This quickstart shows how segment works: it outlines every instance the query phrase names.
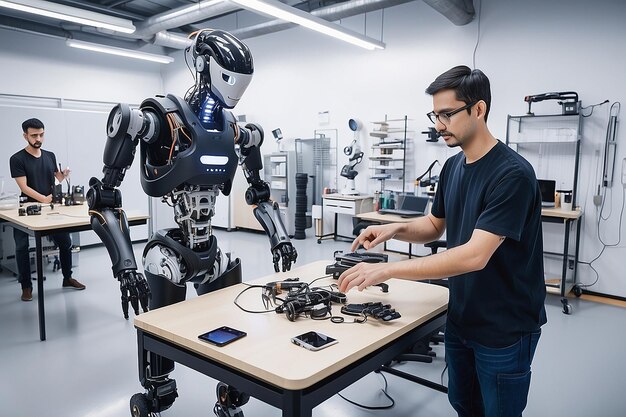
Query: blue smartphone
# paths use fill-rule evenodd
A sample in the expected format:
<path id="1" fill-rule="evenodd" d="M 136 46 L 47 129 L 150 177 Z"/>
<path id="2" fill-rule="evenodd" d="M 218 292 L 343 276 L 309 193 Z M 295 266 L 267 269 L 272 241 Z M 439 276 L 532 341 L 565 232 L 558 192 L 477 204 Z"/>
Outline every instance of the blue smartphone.
<path id="1" fill-rule="evenodd" d="M 231 328 L 227 326 L 223 326 L 221 327 L 206 333 L 199 335 L 198 338 L 205 341 L 220 347 L 230 343 L 243 337 L 247 335 L 245 332 Z"/>

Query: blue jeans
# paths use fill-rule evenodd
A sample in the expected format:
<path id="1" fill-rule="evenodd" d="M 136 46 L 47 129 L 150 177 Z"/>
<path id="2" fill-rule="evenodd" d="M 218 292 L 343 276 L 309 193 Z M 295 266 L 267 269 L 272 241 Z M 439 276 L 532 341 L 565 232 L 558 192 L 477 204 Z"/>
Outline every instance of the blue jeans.
<path id="1" fill-rule="evenodd" d="M 449 377 L 449 401 L 460 417 L 521 417 L 526 406 L 531 376 L 531 364 L 540 335 L 541 330 L 524 335 L 513 344 L 502 348 L 489 348 L 474 341 L 462 339 L 447 326 L 445 334 L 445 351 Z"/>

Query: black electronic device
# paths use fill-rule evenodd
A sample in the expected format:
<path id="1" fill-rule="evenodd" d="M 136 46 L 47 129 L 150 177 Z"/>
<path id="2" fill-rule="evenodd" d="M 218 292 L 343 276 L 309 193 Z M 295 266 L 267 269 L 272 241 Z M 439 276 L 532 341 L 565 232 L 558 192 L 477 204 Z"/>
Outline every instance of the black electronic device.
<path id="1" fill-rule="evenodd" d="M 284 313 L 289 321 L 295 321 L 301 315 L 306 315 L 314 319 L 320 319 L 331 313 L 331 301 L 333 296 L 329 290 L 317 289 L 299 294 L 295 294 L 287 297 L 281 305 L 275 308 L 276 313 Z M 343 296 L 345 301 L 345 294 L 337 293 Z"/>
<path id="2" fill-rule="evenodd" d="M 562 100 L 558 102 L 562 107 L 562 115 L 575 115 L 579 113 L 580 104 L 577 92 L 571 91 L 566 91 L 564 92 L 550 92 L 525 96 L 524 101 L 528 102 L 528 115 L 535 115 L 531 111 L 531 107 L 532 103 L 547 100 Z"/>
<path id="3" fill-rule="evenodd" d="M 62 204 L 63 201 L 63 197 L 62 184 L 58 184 L 53 187 L 52 194 L 52 203 L 57 204 Z"/>
<path id="4" fill-rule="evenodd" d="M 313 351 L 317 351 L 337 343 L 338 341 L 333 338 L 318 332 L 310 331 L 303 334 L 296 336 L 291 339 L 292 343 Z"/>
<path id="5" fill-rule="evenodd" d="M 361 262 L 371 263 L 388 262 L 388 255 L 382 253 L 370 252 L 360 252 L 344 253 L 339 251 L 334 254 L 335 260 L 335 264 L 326 266 L 326 274 L 332 274 L 333 278 L 338 279 L 339 277 L 344 271 Z"/>
<path id="6" fill-rule="evenodd" d="M 226 326 L 221 327 L 206 333 L 199 335 L 198 338 L 202 340 L 221 347 L 234 341 L 244 337 L 248 333 Z"/>
<path id="7" fill-rule="evenodd" d="M 380 302 L 366 302 L 368 303 L 356 304 L 349 304 L 342 307 L 341 311 L 343 314 L 359 316 L 372 317 L 384 321 L 390 321 L 401 317 L 400 313 L 399 313 L 388 304 L 383 304 Z"/>
<path id="8" fill-rule="evenodd" d="M 400 196 L 401 198 L 398 209 L 380 209 L 378 212 L 381 214 L 394 214 L 407 217 L 412 217 L 423 216 L 429 201 L 428 197 L 415 196 L 410 194 Z"/>
<path id="9" fill-rule="evenodd" d="M 84 187 L 85 186 L 77 185 L 72 187 L 72 193 L 71 197 L 72 205 L 78 205 L 83 204 L 85 200 Z"/>
<path id="10" fill-rule="evenodd" d="M 28 205 L 26 208 L 26 215 L 40 215 L 41 213 L 41 205 L 39 204 L 31 204 L 33 205 Z"/>
<path id="11" fill-rule="evenodd" d="M 539 185 L 541 196 L 541 200 L 542 207 L 555 207 L 555 194 L 556 182 L 557 181 L 553 180 L 537 179 Z"/>

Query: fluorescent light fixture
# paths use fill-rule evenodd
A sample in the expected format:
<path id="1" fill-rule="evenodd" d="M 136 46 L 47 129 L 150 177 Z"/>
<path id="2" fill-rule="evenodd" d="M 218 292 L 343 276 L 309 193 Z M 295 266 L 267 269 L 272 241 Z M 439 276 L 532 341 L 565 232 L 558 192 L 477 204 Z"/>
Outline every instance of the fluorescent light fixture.
<path id="1" fill-rule="evenodd" d="M 385 43 L 364 36 L 318 17 L 275 0 L 229 0 L 247 9 L 253 10 L 283 20 L 294 23 L 347 42 L 360 47 L 371 50 L 385 48 Z"/>
<path id="2" fill-rule="evenodd" d="M 130 20 L 115 17 L 73 7 L 63 5 L 41 0 L 0 0 L 0 7 L 21 11 L 61 20 L 68 21 L 80 24 L 102 28 L 125 33 L 134 33 L 135 27 Z"/>
<path id="3" fill-rule="evenodd" d="M 145 60 L 155 62 L 166 64 L 174 62 L 174 58 L 169 56 L 161 55 L 126 49 L 93 43 L 70 39 L 65 42 L 66 44 L 71 47 L 93 51 L 110 54 L 132 58 Z"/>

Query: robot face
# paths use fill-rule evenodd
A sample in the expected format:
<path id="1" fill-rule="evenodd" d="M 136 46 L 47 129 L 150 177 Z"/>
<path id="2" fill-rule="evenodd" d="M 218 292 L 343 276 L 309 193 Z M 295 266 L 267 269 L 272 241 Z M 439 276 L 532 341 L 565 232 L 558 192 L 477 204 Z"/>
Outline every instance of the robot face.
<path id="1" fill-rule="evenodd" d="M 209 84 L 212 95 L 218 99 L 226 108 L 233 108 L 239 101 L 251 80 L 253 72 L 253 61 L 251 52 L 245 44 L 231 34 L 220 30 L 202 30 L 197 34 L 194 49 L 194 55 L 196 59 L 196 70 L 204 75 L 205 81 Z"/>
<path id="2" fill-rule="evenodd" d="M 223 67 L 214 59 L 210 59 L 209 64 L 209 71 L 211 83 L 211 92 L 223 103 L 226 108 L 233 108 L 239 101 L 252 79 L 252 74 L 246 74 L 230 71 Z"/>

